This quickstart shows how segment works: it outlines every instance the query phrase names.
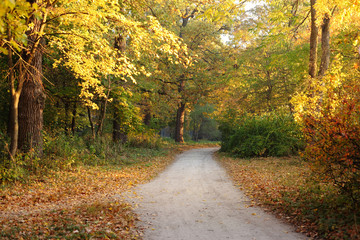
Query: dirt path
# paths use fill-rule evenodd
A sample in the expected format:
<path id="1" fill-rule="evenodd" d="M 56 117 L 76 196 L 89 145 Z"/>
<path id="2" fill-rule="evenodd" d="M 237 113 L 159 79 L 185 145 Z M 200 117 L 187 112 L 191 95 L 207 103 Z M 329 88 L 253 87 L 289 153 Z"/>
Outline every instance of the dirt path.
<path id="1" fill-rule="evenodd" d="M 249 199 L 232 184 L 225 171 L 212 157 L 212 153 L 218 149 L 214 148 L 190 150 L 180 155 L 170 167 L 151 182 L 137 187 L 136 192 L 140 196 L 136 202 L 139 206 L 135 209 L 140 216 L 141 224 L 145 233 L 144 239 L 159 240 L 167 239 L 178 240 L 196 240 L 202 239 L 211 240 L 220 240 L 224 239 L 249 240 L 253 239 L 276 240 L 307 239 L 302 235 L 294 232 L 292 228 L 256 207 L 249 207 L 250 203 Z"/>

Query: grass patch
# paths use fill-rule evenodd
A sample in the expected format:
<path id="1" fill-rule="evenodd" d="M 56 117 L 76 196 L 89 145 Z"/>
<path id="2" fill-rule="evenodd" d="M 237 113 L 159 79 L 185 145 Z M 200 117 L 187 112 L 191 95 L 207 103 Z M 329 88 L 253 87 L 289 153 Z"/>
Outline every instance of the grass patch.
<path id="1" fill-rule="evenodd" d="M 360 219 L 360 215 L 359 211 L 355 211 L 348 200 L 341 194 L 340 190 L 330 184 L 319 182 L 306 164 L 301 159 L 296 157 L 280 158 L 270 158 L 236 159 L 218 153 L 218 158 L 225 167 L 238 187 L 246 192 L 246 194 L 265 208 L 274 212 L 278 215 L 297 226 L 298 231 L 306 233 L 310 237 L 324 239 L 359 239 L 359 227 L 357 223 Z"/>

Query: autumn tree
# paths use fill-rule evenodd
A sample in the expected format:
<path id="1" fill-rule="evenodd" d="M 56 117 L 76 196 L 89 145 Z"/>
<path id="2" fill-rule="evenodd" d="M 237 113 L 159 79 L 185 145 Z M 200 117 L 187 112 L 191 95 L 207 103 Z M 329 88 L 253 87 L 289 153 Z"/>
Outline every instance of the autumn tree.
<path id="1" fill-rule="evenodd" d="M 184 130 L 185 114 L 200 97 L 205 95 L 213 89 L 216 81 L 220 82 L 224 77 L 216 78 L 224 74 L 225 69 L 224 62 L 226 47 L 221 41 L 220 36 L 229 29 L 231 22 L 234 17 L 240 10 L 241 6 L 232 1 L 227 1 L 220 3 L 213 1 L 164 1 L 157 5 L 153 5 L 149 6 L 149 13 L 159 18 L 162 24 L 167 26 L 179 35 L 188 46 L 190 55 L 194 60 L 192 64 L 186 67 L 177 67 L 170 64 L 164 59 L 159 66 L 164 71 L 157 71 L 158 75 L 152 78 L 162 85 L 160 92 L 164 95 L 168 95 L 174 103 L 176 119 L 175 130 L 175 141 L 180 142 L 184 142 Z"/>
<path id="2" fill-rule="evenodd" d="M 43 120 L 42 115 L 44 105 L 45 97 L 41 80 L 42 76 L 42 59 L 43 43 L 42 36 L 45 32 L 44 31 L 48 15 L 48 11 L 36 11 L 40 3 L 39 1 L 17 1 L 15 6 L 4 14 L 2 21 L 7 25 L 7 35 L 2 38 L 3 48 L 7 49 L 9 72 L 9 80 L 11 96 L 10 125 L 11 144 L 10 149 L 10 155 L 14 156 L 17 149 L 28 151 L 33 148 L 40 156 L 42 153 L 42 140 L 41 133 Z M 50 3 L 44 2 L 44 7 Z M 19 59 L 14 64 L 14 58 Z"/>
<path id="3" fill-rule="evenodd" d="M 319 71 L 317 76 L 310 75 L 312 78 L 304 88 L 303 92 L 299 93 L 293 100 L 296 107 L 296 119 L 301 124 L 307 143 L 303 158 L 308 161 L 320 180 L 334 184 L 350 201 L 354 210 L 358 210 L 359 198 L 359 164 L 358 160 L 359 150 L 356 143 L 356 137 L 359 131 L 357 122 L 359 101 L 358 96 L 359 87 L 356 80 L 359 73 L 358 69 L 359 23 L 359 9 L 356 1 L 325 1 L 317 0 L 313 7 L 316 11 L 317 18 L 315 24 L 321 28 L 321 55 Z"/>
<path id="4" fill-rule="evenodd" d="M 150 17 L 140 22 L 128 15 L 121 14 L 121 7 L 117 1 L 105 0 L 90 4 L 86 1 L 37 1 L 17 1 L 15 6 L 10 4 L 1 18 L 1 26 L 7 26 L 6 35 L 2 33 L 1 44 L 1 51 L 8 55 L 9 75 L 12 97 L 11 137 L 12 141 L 10 153 L 13 157 L 17 150 L 28 151 L 34 149 L 37 154 L 41 156 L 42 148 L 42 140 L 41 136 L 45 95 L 43 90 L 42 75 L 42 55 L 48 49 L 56 49 L 60 57 L 55 61 L 54 66 L 61 65 L 73 71 L 76 78 L 81 79 L 81 91 L 80 96 L 85 105 L 94 108 L 98 106 L 92 101 L 96 96 L 107 97 L 100 79 L 107 79 L 111 76 L 136 82 L 134 76 L 147 71 L 136 65 L 136 59 L 144 52 L 155 46 L 161 51 L 170 55 L 186 50 L 179 40 L 170 32 L 162 28 L 154 17 Z M 120 28 L 127 33 L 131 41 L 132 59 L 125 55 L 118 54 L 119 49 L 114 47 L 114 38 L 109 38 L 109 34 L 115 34 Z"/>
<path id="5" fill-rule="evenodd" d="M 217 93 L 225 99 L 219 103 L 219 116 L 223 112 L 225 117 L 229 114 L 239 117 L 244 114 L 260 115 L 264 113 L 276 111 L 290 113 L 294 111 L 291 99 L 298 87 L 303 81 L 303 77 L 305 69 L 303 62 L 308 52 L 306 34 L 306 23 L 309 19 L 308 7 L 300 1 L 271 1 L 271 2 L 256 6 L 241 15 L 235 23 L 230 40 L 230 44 L 234 47 L 228 59 L 232 62 L 231 77 L 227 86 Z"/>

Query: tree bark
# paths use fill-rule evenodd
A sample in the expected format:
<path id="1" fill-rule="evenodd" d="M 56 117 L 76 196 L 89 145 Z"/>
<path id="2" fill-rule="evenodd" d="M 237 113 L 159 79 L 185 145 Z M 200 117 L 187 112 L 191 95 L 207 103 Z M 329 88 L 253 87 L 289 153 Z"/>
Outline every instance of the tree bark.
<path id="1" fill-rule="evenodd" d="M 184 142 L 184 136 L 183 138 L 184 132 L 185 112 L 185 103 L 181 102 L 178 107 L 177 111 L 176 124 L 175 141 L 175 142 L 182 143 Z"/>
<path id="2" fill-rule="evenodd" d="M 113 124 L 112 141 L 116 143 L 120 141 L 123 143 L 126 143 L 128 139 L 127 132 L 122 130 L 121 127 L 121 122 L 119 114 L 119 111 L 116 106 L 118 101 L 117 99 L 114 99 L 113 103 L 114 107 L 113 120 Z M 114 47 L 120 51 L 120 54 L 124 54 L 125 50 L 126 50 L 127 44 L 126 38 L 121 32 L 115 39 L 114 43 Z"/>
<path id="3" fill-rule="evenodd" d="M 309 66 L 309 76 L 310 74 L 311 78 L 315 78 L 316 77 L 317 67 L 317 56 L 318 36 L 318 28 L 316 25 L 316 11 L 314 5 L 315 7 L 316 0 L 311 0 L 311 28 L 310 43 L 310 47 Z"/>
<path id="4" fill-rule="evenodd" d="M 46 14 L 43 19 L 39 20 L 34 17 L 30 20 L 34 24 L 34 28 L 27 33 L 28 37 L 28 49 L 23 51 L 22 58 L 25 61 L 20 64 L 19 78 L 19 82 L 23 82 L 21 94 L 19 99 L 18 118 L 19 127 L 18 144 L 18 149 L 24 152 L 28 152 L 34 150 L 37 156 L 41 157 L 43 152 L 43 141 L 42 137 L 43 121 L 43 110 L 45 106 L 45 101 L 46 97 L 42 83 L 42 60 L 43 52 L 42 54 L 43 41 L 40 35 L 43 31 L 46 20 Z"/>
<path id="5" fill-rule="evenodd" d="M 43 42 L 42 35 L 46 25 L 47 13 L 45 12 L 42 19 L 38 19 L 33 16 L 29 19 L 27 19 L 29 23 L 33 23 L 33 28 L 26 32 L 28 42 L 26 48 L 22 50 L 21 57 L 17 66 L 18 70 L 17 87 L 15 87 L 15 81 L 14 76 L 10 76 L 11 102 L 11 116 L 9 120 L 13 122 L 9 124 L 11 128 L 10 132 L 11 136 L 11 142 L 10 157 L 14 156 L 18 150 L 25 152 L 34 151 L 37 157 L 41 157 L 43 152 L 42 130 L 43 126 L 43 112 L 46 97 L 44 91 L 42 83 L 42 48 Z M 34 3 L 38 0 L 28 0 L 29 3 Z M 10 34 L 8 34 L 9 39 L 11 40 Z"/>
<path id="6" fill-rule="evenodd" d="M 184 99 L 185 83 L 184 74 L 183 74 L 179 77 L 178 82 L 179 80 L 178 87 L 178 93 L 179 93 L 181 97 L 180 101 L 181 101 L 178 106 L 176 119 L 175 134 L 175 142 L 183 143 L 184 141 L 183 135 L 184 131 L 185 114 L 185 110 L 186 104 Z M 185 14 L 182 18 L 182 25 L 181 25 L 179 37 L 183 39 L 183 29 L 187 26 L 189 19 L 194 17 L 195 14 L 198 10 L 195 8 L 190 14 L 189 9 L 186 9 L 186 13 Z"/>
<path id="7" fill-rule="evenodd" d="M 97 136 L 102 136 L 103 132 L 103 127 L 106 115 L 108 99 L 109 99 L 111 91 L 111 81 L 109 77 L 108 82 L 108 92 L 106 96 L 103 100 L 100 111 L 99 119 L 98 123 Z"/>
<path id="8" fill-rule="evenodd" d="M 89 106 L 87 106 L 88 117 L 91 129 L 92 134 L 92 138 L 95 139 L 95 131 L 93 122 L 91 112 L 91 110 Z"/>
<path id="9" fill-rule="evenodd" d="M 10 120 L 9 126 L 8 126 L 10 130 L 9 131 L 10 136 L 11 140 L 10 147 L 10 157 L 11 157 L 15 156 L 18 148 L 19 125 L 18 120 L 18 111 L 19 99 L 20 95 L 18 94 L 13 94 L 11 98 L 10 117 L 9 122 Z"/>
<path id="10" fill-rule="evenodd" d="M 98 121 L 98 127 L 96 131 L 96 135 L 98 136 L 102 136 L 103 130 L 103 124 L 105 119 L 106 111 L 107 99 L 104 99 L 101 105 L 100 110 Z"/>
<path id="11" fill-rule="evenodd" d="M 65 119 L 64 130 L 66 135 L 69 135 L 69 124 L 70 126 L 69 121 L 70 123 L 69 118 L 69 113 L 70 109 L 69 111 L 70 103 L 66 100 L 65 99 L 64 105 L 65 115 Z"/>
<path id="12" fill-rule="evenodd" d="M 72 117 L 71 127 L 72 135 L 75 135 L 76 121 L 77 109 L 77 105 L 75 101 L 73 108 Z"/>
<path id="13" fill-rule="evenodd" d="M 321 29 L 322 34 L 321 37 L 321 62 L 319 71 L 318 76 L 324 76 L 329 67 L 330 63 L 330 20 L 331 20 L 329 15 L 326 15 L 323 20 L 323 23 Z"/>
<path id="14" fill-rule="evenodd" d="M 18 107 L 20 94 L 16 92 L 15 88 L 14 69 L 12 50 L 10 46 L 8 48 L 8 65 L 10 70 L 9 75 L 9 80 L 11 92 L 10 105 L 9 119 L 8 124 L 8 135 L 9 135 L 11 139 L 10 148 L 10 156 L 11 158 L 16 155 L 16 153 L 18 146 L 18 133 L 19 129 L 18 120 Z M 9 30 L 8 34 L 9 32 L 8 38 L 11 39 L 10 32 Z"/>
<path id="15" fill-rule="evenodd" d="M 113 142 L 117 143 L 118 142 L 119 142 L 121 137 L 120 130 L 120 124 L 118 120 L 118 115 L 116 107 L 114 110 L 113 117 L 113 129 L 112 138 Z"/>
<path id="16" fill-rule="evenodd" d="M 19 129 L 18 148 L 22 150 L 20 151 L 27 152 L 33 149 L 39 157 L 42 156 L 43 148 L 42 134 L 43 124 L 43 111 L 45 104 L 46 95 L 45 95 L 42 83 L 42 53 L 40 49 L 37 49 L 29 69 L 25 70 L 23 87 L 19 101 Z"/>

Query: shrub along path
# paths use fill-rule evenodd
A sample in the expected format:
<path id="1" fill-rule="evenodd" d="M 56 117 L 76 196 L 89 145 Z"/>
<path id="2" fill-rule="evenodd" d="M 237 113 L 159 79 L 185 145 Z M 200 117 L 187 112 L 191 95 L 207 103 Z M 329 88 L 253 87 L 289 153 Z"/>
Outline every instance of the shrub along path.
<path id="1" fill-rule="evenodd" d="M 309 167 L 304 161 L 297 157 L 275 158 L 276 157 L 262 158 L 244 159 L 228 157 L 222 154 L 218 154 L 218 158 L 234 181 L 237 187 L 245 192 L 255 203 L 259 204 L 264 208 L 272 211 L 282 218 L 296 225 L 298 231 L 303 232 L 315 239 L 360 239 L 358 223 L 360 216 L 359 212 L 353 210 L 351 204 L 337 188 L 330 184 L 319 181 L 318 177 L 312 173 Z"/>

